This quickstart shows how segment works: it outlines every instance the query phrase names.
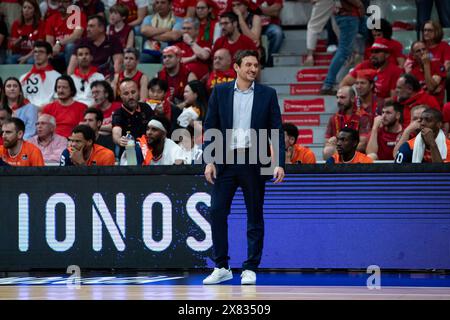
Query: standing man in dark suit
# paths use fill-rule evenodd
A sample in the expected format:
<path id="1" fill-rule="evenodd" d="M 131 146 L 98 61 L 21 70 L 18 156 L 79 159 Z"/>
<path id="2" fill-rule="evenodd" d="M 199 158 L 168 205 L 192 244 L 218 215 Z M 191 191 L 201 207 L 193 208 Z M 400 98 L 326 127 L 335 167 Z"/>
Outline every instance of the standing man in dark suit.
<path id="1" fill-rule="evenodd" d="M 228 263 L 228 225 L 227 220 L 234 195 L 239 185 L 243 192 L 247 210 L 247 247 L 248 257 L 242 266 L 241 284 L 252 285 L 256 283 L 256 270 L 259 265 L 262 255 L 264 232 L 263 209 L 265 186 L 266 181 L 273 175 L 276 184 L 284 179 L 285 150 L 281 116 L 276 91 L 269 87 L 261 85 L 255 82 L 260 67 L 257 51 L 244 50 L 237 53 L 234 68 L 237 74 L 237 80 L 215 86 L 209 101 L 208 109 L 205 121 L 205 151 L 210 148 L 208 141 L 208 130 L 213 129 L 220 130 L 224 142 L 220 150 L 215 149 L 215 155 L 209 158 L 206 154 L 204 159 L 207 164 L 205 170 L 205 176 L 207 181 L 213 184 L 210 213 L 211 219 L 214 261 L 216 265 L 212 274 L 203 280 L 203 284 L 215 284 L 232 279 L 232 272 Z M 223 163 L 218 155 L 222 151 L 227 160 Z M 264 158 L 269 163 L 272 157 L 271 169 L 265 167 Z M 234 162 L 236 156 L 239 160 Z M 267 169 L 271 172 L 267 175 Z"/>

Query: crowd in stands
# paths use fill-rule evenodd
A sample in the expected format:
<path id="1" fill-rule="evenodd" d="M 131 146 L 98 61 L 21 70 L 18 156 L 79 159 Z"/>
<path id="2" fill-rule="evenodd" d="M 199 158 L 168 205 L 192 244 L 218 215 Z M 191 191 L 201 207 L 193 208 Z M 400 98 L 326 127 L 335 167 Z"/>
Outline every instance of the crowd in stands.
<path id="1" fill-rule="evenodd" d="M 127 157 L 128 147 L 133 143 L 138 165 L 191 163 L 201 152 L 202 138 L 194 138 L 193 131 L 202 131 L 201 122 L 207 113 L 208 99 L 215 85 L 235 80 L 235 55 L 242 50 L 257 50 L 263 67 L 273 67 L 273 55 L 280 50 L 283 38 L 280 18 L 283 0 L 78 0 L 11 0 L 0 7 L 0 63 L 30 65 L 30 69 L 19 78 L 9 77 L 1 81 L 0 120 L 1 127 L 0 152 L 4 162 L 13 165 L 100 165 L 129 164 Z M 378 160 L 401 162 L 440 162 L 450 160 L 449 140 L 450 114 L 449 94 L 445 91 L 449 86 L 450 48 L 440 23 L 418 11 L 419 39 L 412 44 L 409 52 L 394 38 L 391 22 L 381 18 L 379 26 L 368 30 L 366 9 L 371 3 L 367 0 L 313 0 L 313 9 L 307 28 L 307 55 L 304 65 L 313 65 L 318 36 L 327 25 L 337 33 L 336 47 L 320 95 L 336 95 L 338 112 L 329 119 L 322 156 L 327 163 L 371 163 Z M 312 150 L 297 144 L 298 130 L 292 123 L 284 123 L 287 163 L 315 164 L 316 159 Z M 154 63 L 163 65 L 156 75 L 150 75 L 138 70 L 139 63 Z M 449 7 L 438 6 L 442 25 L 448 28 Z M 175 129 L 183 129 L 175 142 L 169 138 Z M 73 3 L 78 6 L 80 12 L 68 10 Z M 268 48 L 264 48 L 263 35 L 267 37 Z M 357 45 L 357 38 L 363 38 L 363 45 Z"/>

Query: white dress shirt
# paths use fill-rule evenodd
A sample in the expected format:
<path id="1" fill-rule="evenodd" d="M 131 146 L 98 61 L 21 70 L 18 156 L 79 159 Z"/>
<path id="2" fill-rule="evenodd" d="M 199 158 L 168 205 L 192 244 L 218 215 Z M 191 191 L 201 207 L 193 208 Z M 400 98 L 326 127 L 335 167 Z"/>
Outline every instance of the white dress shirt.
<path id="1" fill-rule="evenodd" d="M 244 91 L 239 89 L 236 81 L 234 86 L 233 109 L 233 123 L 232 138 L 230 146 L 230 149 L 247 148 L 251 148 L 251 136 L 250 132 L 251 126 L 251 119 L 254 96 L 254 81 L 248 89 Z"/>

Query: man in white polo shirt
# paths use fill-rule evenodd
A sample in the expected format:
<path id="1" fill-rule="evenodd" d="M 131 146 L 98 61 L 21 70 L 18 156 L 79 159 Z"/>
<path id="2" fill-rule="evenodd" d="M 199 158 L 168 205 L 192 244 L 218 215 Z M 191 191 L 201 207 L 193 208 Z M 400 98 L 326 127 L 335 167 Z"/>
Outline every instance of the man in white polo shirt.
<path id="1" fill-rule="evenodd" d="M 20 77 L 20 80 L 25 98 L 29 100 L 31 104 L 35 105 L 40 110 L 45 105 L 52 101 L 55 93 L 54 88 L 56 80 L 61 74 L 53 69 L 53 68 L 49 63 L 49 59 L 53 52 L 50 44 L 44 41 L 36 41 L 33 48 L 33 55 L 35 63 L 30 71 Z"/>

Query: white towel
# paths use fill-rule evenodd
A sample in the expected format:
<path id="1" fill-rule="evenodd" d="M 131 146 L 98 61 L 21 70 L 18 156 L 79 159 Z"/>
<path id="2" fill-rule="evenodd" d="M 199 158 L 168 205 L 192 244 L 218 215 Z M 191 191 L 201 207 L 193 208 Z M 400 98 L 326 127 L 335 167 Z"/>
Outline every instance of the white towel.
<path id="1" fill-rule="evenodd" d="M 198 119 L 198 115 L 194 108 L 193 107 L 190 107 L 183 109 L 183 111 L 178 118 L 177 121 L 180 126 L 186 128 L 192 122 L 190 121 L 194 121 Z"/>
<path id="2" fill-rule="evenodd" d="M 425 144 L 422 138 L 422 134 L 420 132 L 416 137 L 413 150 L 412 161 L 412 163 L 422 163 L 423 158 L 424 156 L 425 148 Z M 444 133 L 441 129 L 436 139 L 435 140 L 441 156 L 444 161 L 447 157 L 447 151 L 446 138 Z"/>

